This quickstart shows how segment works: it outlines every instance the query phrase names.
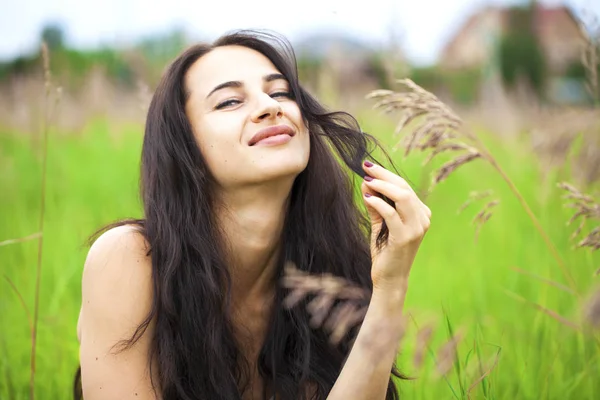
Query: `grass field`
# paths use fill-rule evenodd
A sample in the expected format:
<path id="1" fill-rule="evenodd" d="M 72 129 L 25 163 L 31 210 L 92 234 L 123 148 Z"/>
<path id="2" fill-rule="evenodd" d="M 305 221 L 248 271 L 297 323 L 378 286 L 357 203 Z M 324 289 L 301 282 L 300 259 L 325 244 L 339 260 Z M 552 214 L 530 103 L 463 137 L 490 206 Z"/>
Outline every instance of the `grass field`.
<path id="1" fill-rule="evenodd" d="M 433 190 L 426 200 L 433 212 L 432 226 L 422 246 L 411 275 L 407 306 L 413 317 L 399 357 L 401 371 L 418 379 L 400 384 L 406 399 L 484 398 L 489 399 L 600 399 L 600 341 L 591 334 L 565 325 L 528 303 L 536 303 L 561 315 L 579 325 L 581 321 L 581 301 L 569 293 L 513 270 L 519 268 L 564 284 L 565 279 L 534 226 L 500 177 L 487 165 L 478 160 L 462 168 Z M 76 325 L 79 310 L 81 273 L 86 254 L 85 239 L 95 228 L 119 218 L 142 215 L 137 193 L 138 166 L 142 135 L 142 126 L 116 127 L 105 121 L 96 121 L 78 135 L 62 135 L 50 131 L 37 352 L 36 399 L 69 399 L 72 380 L 78 361 Z M 563 206 L 562 193 L 555 184 L 570 177 L 568 169 L 543 173 L 525 139 L 501 140 L 485 134 L 485 141 L 524 195 L 562 255 L 584 298 L 600 281 L 593 273 L 600 267 L 600 258 L 587 250 L 575 249 L 566 222 L 573 212 Z M 31 343 L 28 316 L 11 285 L 15 285 L 33 317 L 38 239 L 0 247 L 0 395 L 0 399 L 28 399 Z M 5 131 L 0 133 L 0 241 L 37 233 L 40 214 L 41 160 L 39 136 Z M 459 215 L 457 211 L 471 190 L 492 189 L 501 202 L 490 221 L 484 226 L 476 243 L 471 221 L 483 203 L 474 204 Z M 436 377 L 433 356 L 448 337 L 448 320 L 453 329 L 465 335 L 458 348 L 457 363 L 445 379 Z M 428 170 L 422 168 L 419 155 L 404 159 L 400 151 L 393 156 L 407 178 L 419 189 L 429 180 Z M 431 321 L 435 325 L 430 352 L 426 352 L 422 369 L 412 366 L 416 332 Z M 385 144 L 391 145 L 392 122 L 366 111 L 359 119 L 365 131 L 381 137 Z M 497 362 L 494 368 L 469 391 L 470 387 Z"/>

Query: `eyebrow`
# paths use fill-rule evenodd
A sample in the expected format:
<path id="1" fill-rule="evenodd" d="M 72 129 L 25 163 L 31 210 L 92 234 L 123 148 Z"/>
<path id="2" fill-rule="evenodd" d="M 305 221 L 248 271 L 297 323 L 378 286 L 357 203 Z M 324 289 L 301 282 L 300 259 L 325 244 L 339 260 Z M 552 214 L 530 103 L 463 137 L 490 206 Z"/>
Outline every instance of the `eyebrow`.
<path id="1" fill-rule="evenodd" d="M 205 97 L 208 98 L 214 93 L 219 90 L 226 88 L 238 88 L 243 87 L 243 83 L 240 81 L 230 81 L 219 84 L 211 90 L 211 92 Z M 287 83 L 287 78 L 283 75 L 279 73 L 274 73 L 263 76 L 263 82 L 271 82 L 277 80 L 285 80 Z"/>

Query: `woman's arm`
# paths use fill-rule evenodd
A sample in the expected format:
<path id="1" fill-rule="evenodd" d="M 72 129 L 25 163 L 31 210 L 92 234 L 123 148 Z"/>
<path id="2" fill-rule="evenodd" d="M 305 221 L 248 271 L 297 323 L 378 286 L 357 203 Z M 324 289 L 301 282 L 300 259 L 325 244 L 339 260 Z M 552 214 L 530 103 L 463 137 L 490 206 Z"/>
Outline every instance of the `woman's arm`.
<path id="1" fill-rule="evenodd" d="M 364 167 L 367 175 L 362 186 L 362 191 L 372 225 L 371 243 L 373 292 L 367 313 L 348 358 L 327 400 L 351 399 L 356 400 L 385 400 L 393 363 L 397 355 L 397 349 L 403 330 L 402 313 L 410 270 L 423 237 L 429 228 L 431 213 L 428 207 L 424 205 L 406 182 L 397 175 L 379 166 L 366 163 Z M 390 232 L 388 239 L 380 250 L 374 244 L 384 220 Z M 387 204 L 378 194 L 384 195 L 394 202 L 394 206 Z"/>
<path id="2" fill-rule="evenodd" d="M 365 399 L 381 400 L 385 399 L 391 373 L 391 369 L 397 355 L 398 346 L 403 330 L 401 315 L 404 293 L 403 288 L 389 298 L 382 294 L 373 294 L 366 316 L 346 362 L 327 400 L 350 399 L 361 400 Z"/>
<path id="3" fill-rule="evenodd" d="M 80 359 L 83 396 L 86 400 L 121 399 L 156 400 L 150 381 L 148 366 L 148 351 L 153 329 L 152 324 L 132 347 L 121 352 L 115 347 L 120 341 L 129 339 L 139 324 L 144 321 L 150 310 L 152 299 L 152 286 L 151 261 L 146 255 L 147 246 L 142 236 L 131 227 L 123 226 L 108 231 L 98 238 L 89 251 L 84 268 L 82 283 L 82 303 L 78 325 L 78 336 L 80 343 Z"/>

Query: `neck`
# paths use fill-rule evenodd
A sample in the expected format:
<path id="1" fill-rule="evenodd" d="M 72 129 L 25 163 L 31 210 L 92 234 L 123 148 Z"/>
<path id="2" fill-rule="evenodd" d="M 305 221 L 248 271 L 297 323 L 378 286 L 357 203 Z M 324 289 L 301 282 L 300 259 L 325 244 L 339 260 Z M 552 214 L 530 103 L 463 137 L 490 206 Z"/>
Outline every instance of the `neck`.
<path id="1" fill-rule="evenodd" d="M 239 305 L 258 305 L 274 294 L 277 263 L 281 249 L 281 239 L 285 216 L 287 211 L 293 180 L 288 179 L 283 182 L 275 181 L 257 186 L 239 188 L 221 193 L 220 198 L 225 206 L 217 215 L 225 236 L 232 283 L 232 298 L 234 306 Z"/>

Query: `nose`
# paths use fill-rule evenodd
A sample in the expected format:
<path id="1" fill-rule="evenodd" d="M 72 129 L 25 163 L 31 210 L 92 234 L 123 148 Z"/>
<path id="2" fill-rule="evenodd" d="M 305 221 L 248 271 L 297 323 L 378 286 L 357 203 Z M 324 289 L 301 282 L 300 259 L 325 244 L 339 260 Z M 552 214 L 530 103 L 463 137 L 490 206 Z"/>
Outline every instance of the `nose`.
<path id="1" fill-rule="evenodd" d="M 283 116 L 283 111 L 280 103 L 275 99 L 265 93 L 260 95 L 257 101 L 257 105 L 252 117 L 253 122 L 259 122 L 265 119 L 274 119 L 279 118 Z"/>

